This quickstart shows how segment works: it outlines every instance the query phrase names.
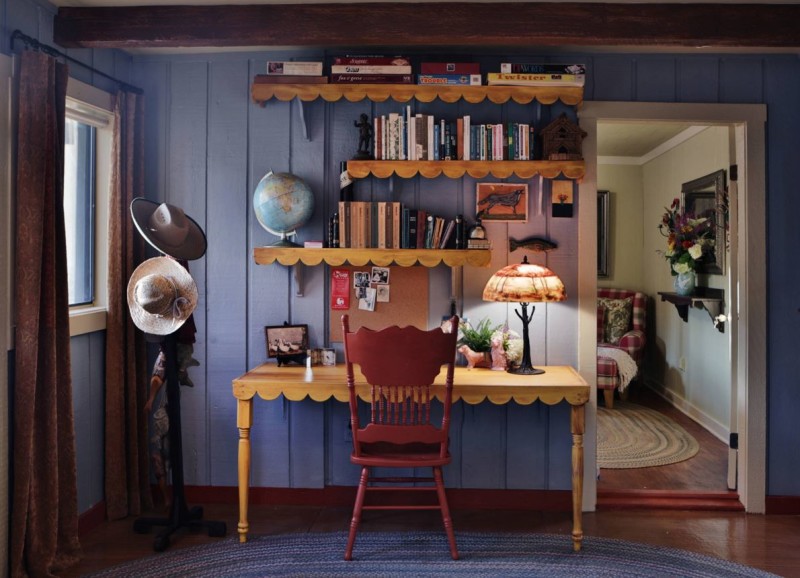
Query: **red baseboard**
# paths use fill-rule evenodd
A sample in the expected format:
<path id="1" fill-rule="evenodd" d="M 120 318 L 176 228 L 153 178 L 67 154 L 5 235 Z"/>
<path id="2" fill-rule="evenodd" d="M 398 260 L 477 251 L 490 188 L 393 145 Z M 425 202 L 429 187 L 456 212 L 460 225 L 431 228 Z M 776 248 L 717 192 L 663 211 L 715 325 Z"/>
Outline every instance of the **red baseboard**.
<path id="1" fill-rule="evenodd" d="M 689 492 L 677 490 L 606 490 L 597 492 L 597 510 L 642 509 L 698 510 L 709 511 L 744 511 L 744 507 L 740 501 L 737 492 Z"/>
<path id="2" fill-rule="evenodd" d="M 460 509 L 536 510 L 541 511 L 572 511 L 571 490 L 514 490 L 492 489 L 464 489 L 454 488 L 446 490 L 451 508 Z M 319 489 L 283 488 L 250 488 L 249 497 L 249 505 L 299 505 L 341 507 L 351 507 L 354 501 L 356 488 L 347 486 L 329 486 Z M 190 486 L 184 489 L 188 503 L 238 503 L 238 487 L 229 487 Z"/>
<path id="3" fill-rule="evenodd" d="M 766 496 L 765 503 L 765 514 L 786 515 L 795 515 L 800 514 L 800 496 Z"/>
<path id="4" fill-rule="evenodd" d="M 83 513 L 79 515 L 78 522 L 78 527 L 79 537 L 82 537 L 89 533 L 90 531 L 104 523 L 106 519 L 106 505 L 104 500 L 102 500 Z"/>

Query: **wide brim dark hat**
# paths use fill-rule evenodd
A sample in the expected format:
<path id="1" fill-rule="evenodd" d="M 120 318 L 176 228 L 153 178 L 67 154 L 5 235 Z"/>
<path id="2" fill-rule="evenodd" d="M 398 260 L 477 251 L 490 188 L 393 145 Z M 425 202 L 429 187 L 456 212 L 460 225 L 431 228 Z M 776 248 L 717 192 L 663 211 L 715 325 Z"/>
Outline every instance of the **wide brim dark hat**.
<path id="1" fill-rule="evenodd" d="M 201 258 L 205 253 L 207 245 L 206 238 L 201 227 L 178 207 L 165 203 L 158 203 L 142 198 L 134 198 L 130 208 L 133 221 L 138 230 L 148 243 L 160 252 L 173 258 L 190 261 Z M 167 217 L 158 219 L 153 217 Z"/>

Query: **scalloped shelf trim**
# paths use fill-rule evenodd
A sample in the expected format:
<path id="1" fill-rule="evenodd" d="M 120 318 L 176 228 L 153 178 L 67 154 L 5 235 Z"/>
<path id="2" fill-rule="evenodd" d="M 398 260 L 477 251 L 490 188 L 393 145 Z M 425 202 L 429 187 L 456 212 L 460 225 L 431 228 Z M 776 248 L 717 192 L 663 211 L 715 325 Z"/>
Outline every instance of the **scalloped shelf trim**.
<path id="1" fill-rule="evenodd" d="M 293 248 L 268 246 L 254 248 L 254 259 L 256 264 L 267 265 L 277 262 L 286 266 L 294 265 L 300 262 L 311 267 L 323 263 L 333 266 L 349 265 L 358 266 L 369 264 L 380 266 L 398 265 L 403 266 L 411 266 L 419 264 L 428 267 L 433 267 L 443 263 L 451 267 L 462 266 L 487 267 L 491 260 L 491 252 L 487 250 L 472 249 L 468 250 L 406 249 L 377 249 Z"/>
<path id="2" fill-rule="evenodd" d="M 413 98 L 421 102 L 430 102 L 438 98 L 444 102 L 454 103 L 462 99 L 470 103 L 480 103 L 487 99 L 496 104 L 502 104 L 512 100 L 520 104 L 527 104 L 535 100 L 544 105 L 551 105 L 559 100 L 568 106 L 577 106 L 583 102 L 583 87 L 499 86 L 442 86 L 375 84 L 254 84 L 251 88 L 251 95 L 254 101 L 262 104 L 276 97 L 279 101 L 289 101 L 296 97 L 303 101 L 311 101 L 321 98 L 329 102 L 336 102 L 343 98 L 351 102 L 356 102 L 366 99 L 376 102 L 383 102 L 390 98 L 398 102 L 407 102 Z"/>
<path id="3" fill-rule="evenodd" d="M 505 178 L 515 175 L 521 178 L 530 178 L 538 174 L 546 178 L 552 179 L 562 175 L 571 179 L 581 179 L 585 174 L 585 161 L 579 161 L 382 161 L 352 161 L 348 161 L 347 170 L 354 178 L 363 178 L 371 175 L 381 178 L 387 178 L 395 174 L 402 178 L 410 178 L 419 174 L 427 178 L 436 178 L 443 174 L 450 178 L 460 178 L 466 174 L 477 179 L 484 178 L 490 174 L 496 178 Z"/>

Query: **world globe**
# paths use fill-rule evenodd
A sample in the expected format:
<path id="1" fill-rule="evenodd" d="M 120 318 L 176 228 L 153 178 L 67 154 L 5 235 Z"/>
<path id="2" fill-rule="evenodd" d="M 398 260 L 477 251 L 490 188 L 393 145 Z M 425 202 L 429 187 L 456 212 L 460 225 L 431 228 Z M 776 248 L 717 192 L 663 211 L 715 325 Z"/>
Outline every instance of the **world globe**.
<path id="1" fill-rule="evenodd" d="M 299 246 L 286 238 L 295 234 L 297 229 L 309 221 L 313 213 L 314 207 L 314 195 L 307 183 L 300 178 L 289 173 L 274 173 L 270 171 L 259 182 L 254 192 L 253 201 L 254 210 L 259 223 L 269 232 L 281 238 L 273 245 L 294 246 Z"/>

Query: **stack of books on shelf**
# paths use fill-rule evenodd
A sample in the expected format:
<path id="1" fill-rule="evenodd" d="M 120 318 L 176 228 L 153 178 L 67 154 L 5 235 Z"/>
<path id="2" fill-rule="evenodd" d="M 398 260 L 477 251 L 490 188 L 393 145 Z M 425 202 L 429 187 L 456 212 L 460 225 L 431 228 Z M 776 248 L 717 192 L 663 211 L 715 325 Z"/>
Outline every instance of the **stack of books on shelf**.
<path id="1" fill-rule="evenodd" d="M 581 64 L 522 63 L 501 63 L 500 72 L 491 72 L 487 74 L 487 85 L 536 86 L 564 86 L 583 87 L 585 82 L 585 65 Z"/>
<path id="2" fill-rule="evenodd" d="M 409 58 L 401 56 L 356 55 L 334 57 L 331 67 L 330 79 L 332 83 L 375 84 L 413 84 L 413 79 L 411 62 Z"/>
<path id="3" fill-rule="evenodd" d="M 255 79 L 255 83 L 262 84 L 276 83 L 285 84 L 311 84 L 328 83 L 328 77 L 322 75 L 323 69 L 323 63 L 314 61 L 267 61 L 267 73 L 264 75 L 257 75 Z"/>
<path id="4" fill-rule="evenodd" d="M 534 147 L 534 124 L 513 122 L 486 124 L 473 124 L 470 114 L 453 120 L 437 119 L 432 115 L 413 113 L 409 104 L 404 111 L 374 117 L 373 122 L 373 155 L 376 160 L 428 160 L 432 161 L 447 160 L 532 160 Z"/>
<path id="5" fill-rule="evenodd" d="M 420 72 L 417 76 L 417 84 L 422 85 L 482 85 L 481 78 L 479 63 L 467 62 L 423 62 L 420 66 Z"/>
<path id="6" fill-rule="evenodd" d="M 463 220 L 460 216 L 451 220 L 422 210 L 404 207 L 398 202 L 341 201 L 338 207 L 338 246 L 342 248 L 413 249 L 444 249 L 450 247 L 463 248 Z"/>

